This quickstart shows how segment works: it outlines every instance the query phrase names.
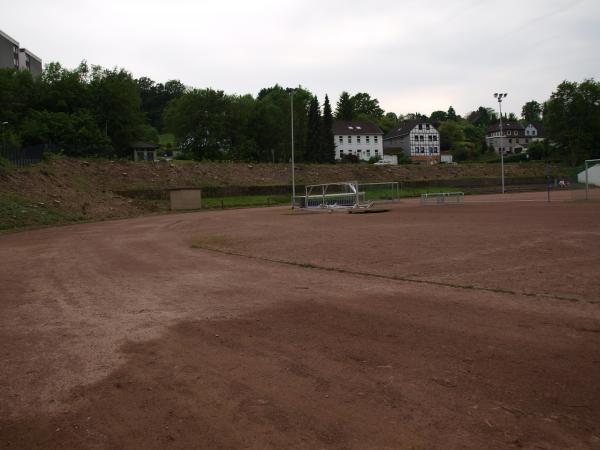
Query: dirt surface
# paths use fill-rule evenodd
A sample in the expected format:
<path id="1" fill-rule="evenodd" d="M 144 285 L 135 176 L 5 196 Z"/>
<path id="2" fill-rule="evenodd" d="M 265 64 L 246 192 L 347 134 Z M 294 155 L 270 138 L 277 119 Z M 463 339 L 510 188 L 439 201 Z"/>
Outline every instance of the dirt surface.
<path id="1" fill-rule="evenodd" d="M 599 203 L 543 202 L 543 196 L 531 194 L 472 198 L 462 205 L 421 206 L 415 201 L 405 201 L 383 214 L 299 214 L 280 208 L 193 213 L 72 226 L 0 236 L 0 447 L 18 448 L 600 448 L 600 286 L 597 269 L 600 258 Z"/>

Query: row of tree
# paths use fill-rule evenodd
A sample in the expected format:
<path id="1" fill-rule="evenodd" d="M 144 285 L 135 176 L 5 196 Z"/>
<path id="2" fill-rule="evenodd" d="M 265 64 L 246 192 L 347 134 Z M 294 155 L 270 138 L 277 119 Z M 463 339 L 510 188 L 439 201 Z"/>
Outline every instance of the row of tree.
<path id="1" fill-rule="evenodd" d="M 428 120 L 437 126 L 441 135 L 441 148 L 452 152 L 457 160 L 476 159 L 488 151 L 485 141 L 486 128 L 499 121 L 495 110 L 483 106 L 461 118 L 451 106 L 445 111 L 434 111 L 429 116 L 419 113 L 400 115 L 382 110 L 378 100 L 367 93 L 341 93 L 333 112 L 327 95 L 321 106 L 317 97 L 303 86 L 293 89 L 276 86 L 263 89 L 256 95 L 229 95 L 219 90 L 186 88 L 179 80 L 157 83 L 146 77 L 136 79 L 124 69 L 107 69 L 82 63 L 72 71 L 57 63 L 48 64 L 39 79 L 33 79 L 29 72 L 0 69 L 0 122 L 9 122 L 3 127 L 4 146 L 13 147 L 41 144 L 60 149 L 67 154 L 77 156 L 129 156 L 129 147 L 135 140 L 157 142 L 161 133 L 173 133 L 176 148 L 182 150 L 184 157 L 198 159 L 223 159 L 286 162 L 291 158 L 291 101 L 293 97 L 295 155 L 298 161 L 326 163 L 334 162 L 335 148 L 332 133 L 333 119 L 371 121 L 387 132 L 405 120 Z M 599 157 L 600 125 L 600 83 L 592 79 L 581 83 L 563 82 L 544 104 L 532 101 L 522 106 L 521 119 L 528 122 L 543 122 L 549 144 L 533 152 L 542 157 L 562 158 L 574 164 L 589 157 Z M 512 122 L 520 119 L 511 113 L 503 118 Z"/>

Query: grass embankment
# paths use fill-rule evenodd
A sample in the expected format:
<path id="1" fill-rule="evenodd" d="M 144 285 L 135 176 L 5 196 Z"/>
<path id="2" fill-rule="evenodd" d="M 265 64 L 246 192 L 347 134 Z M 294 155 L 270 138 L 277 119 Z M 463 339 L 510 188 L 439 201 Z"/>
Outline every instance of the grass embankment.
<path id="1" fill-rule="evenodd" d="M 42 202 L 36 202 L 26 197 L 11 193 L 0 193 L 0 233 L 18 229 L 25 229 L 35 227 L 41 227 L 79 221 L 82 218 L 77 216 L 63 212 L 52 206 Z"/>

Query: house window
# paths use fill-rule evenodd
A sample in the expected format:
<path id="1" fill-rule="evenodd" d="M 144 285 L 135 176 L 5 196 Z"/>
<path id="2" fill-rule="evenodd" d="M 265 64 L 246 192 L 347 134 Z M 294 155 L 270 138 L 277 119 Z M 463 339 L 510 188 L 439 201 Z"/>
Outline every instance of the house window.
<path id="1" fill-rule="evenodd" d="M 343 136 L 340 135 L 338 139 L 339 140 L 339 144 L 343 144 Z"/>
<path id="2" fill-rule="evenodd" d="M 374 136 L 374 143 L 378 143 L 378 136 Z"/>
<path id="3" fill-rule="evenodd" d="M 418 127 L 419 130 L 422 130 L 423 129 L 423 125 L 421 124 L 419 124 Z"/>
<path id="4" fill-rule="evenodd" d="M 428 135 L 428 141 L 432 141 L 433 140 L 433 136 L 432 135 Z"/>
<path id="5" fill-rule="evenodd" d="M 366 136 L 366 143 L 369 144 L 370 142 L 370 136 Z"/>
<path id="6" fill-rule="evenodd" d="M 356 138 L 357 144 L 360 144 L 361 142 L 361 136 L 357 136 Z"/>
<path id="7" fill-rule="evenodd" d="M 428 124 L 426 124 L 426 130 L 430 130 L 430 125 Z"/>
<path id="8" fill-rule="evenodd" d="M 352 137 L 350 136 L 347 137 L 347 141 L 350 145 L 352 142 Z"/>
<path id="9" fill-rule="evenodd" d="M 437 141 L 437 135 L 433 135 L 433 141 Z"/>
<path id="10" fill-rule="evenodd" d="M 433 154 L 434 150 L 433 152 L 433 147 L 429 147 L 429 154 Z"/>
<path id="11" fill-rule="evenodd" d="M 508 140 L 509 144 L 512 143 L 512 139 L 510 139 Z"/>
<path id="12" fill-rule="evenodd" d="M 379 153 L 377 148 L 375 151 L 376 156 L 378 153 Z"/>
<path id="13" fill-rule="evenodd" d="M 340 149 L 339 153 L 340 155 L 340 159 L 344 154 L 344 150 L 342 149 Z"/>
<path id="14" fill-rule="evenodd" d="M 420 141 L 424 141 L 424 135 L 421 135 L 420 137 Z"/>
<path id="15" fill-rule="evenodd" d="M 370 149 L 367 149 L 366 152 L 367 156 L 370 157 L 371 153 Z"/>

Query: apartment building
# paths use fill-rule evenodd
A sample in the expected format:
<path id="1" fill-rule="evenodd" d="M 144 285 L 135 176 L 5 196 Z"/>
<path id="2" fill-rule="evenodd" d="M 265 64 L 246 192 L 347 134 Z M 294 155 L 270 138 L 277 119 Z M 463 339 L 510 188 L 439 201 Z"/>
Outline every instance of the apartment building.
<path id="1" fill-rule="evenodd" d="M 0 68 L 8 68 L 24 70 L 29 70 L 34 77 L 41 76 L 42 72 L 42 60 L 28 49 L 24 48 L 20 48 L 19 42 L 7 34 L 0 30 Z"/>

